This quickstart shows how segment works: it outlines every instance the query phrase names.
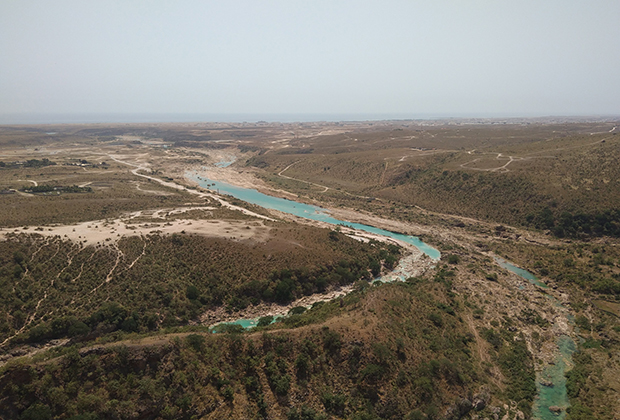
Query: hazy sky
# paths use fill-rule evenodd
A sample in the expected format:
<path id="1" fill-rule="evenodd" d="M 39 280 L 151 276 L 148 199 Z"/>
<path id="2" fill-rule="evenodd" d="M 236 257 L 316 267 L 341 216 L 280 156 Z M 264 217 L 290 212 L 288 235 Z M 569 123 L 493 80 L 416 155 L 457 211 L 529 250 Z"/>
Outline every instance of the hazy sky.
<path id="1" fill-rule="evenodd" d="M 220 0 L 216 1 L 0 0 L 0 113 L 254 113 L 376 114 L 507 115 L 571 115 L 620 114 L 620 0 L 488 0 L 372 1 Z"/>

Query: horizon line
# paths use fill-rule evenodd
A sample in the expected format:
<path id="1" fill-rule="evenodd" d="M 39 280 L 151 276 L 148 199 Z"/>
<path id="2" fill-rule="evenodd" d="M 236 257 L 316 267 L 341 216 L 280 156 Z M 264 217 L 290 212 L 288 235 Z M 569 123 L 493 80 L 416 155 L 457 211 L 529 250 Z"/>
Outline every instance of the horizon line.
<path id="1" fill-rule="evenodd" d="M 131 113 L 119 112 L 59 113 L 25 113 L 0 113 L 0 125 L 49 125 L 72 124 L 132 124 L 159 123 L 276 123 L 344 122 L 397 121 L 451 120 L 470 119 L 498 120 L 527 119 L 620 119 L 620 114 L 606 113 L 579 114 L 545 113 L 436 113 L 405 113 L 401 112 L 373 113 L 243 113 L 228 113 L 138 112 Z"/>

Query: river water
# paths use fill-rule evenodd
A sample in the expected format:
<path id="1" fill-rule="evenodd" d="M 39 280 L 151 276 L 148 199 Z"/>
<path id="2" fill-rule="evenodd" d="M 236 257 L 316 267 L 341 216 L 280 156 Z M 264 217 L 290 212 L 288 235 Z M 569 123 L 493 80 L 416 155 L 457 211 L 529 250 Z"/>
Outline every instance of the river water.
<path id="1" fill-rule="evenodd" d="M 392 238 L 412 245 L 434 260 L 439 260 L 441 256 L 440 251 L 426 244 L 417 237 L 397 233 L 363 224 L 343 221 L 332 217 L 327 209 L 272 196 L 261 193 L 256 190 L 239 187 L 229 184 L 204 178 L 195 173 L 186 173 L 187 177 L 198 183 L 201 187 L 217 191 L 219 193 L 227 194 L 246 202 L 260 206 L 264 208 L 277 210 L 300 217 L 312 220 L 324 222 L 335 225 L 341 225 L 371 233 Z M 378 280 L 386 281 L 404 280 L 410 276 L 406 269 L 407 257 L 404 257 L 394 271 Z M 255 319 L 239 319 L 229 323 L 239 325 L 245 328 L 251 328 L 256 326 L 259 318 Z M 222 167 L 228 167 L 235 159 L 220 162 L 215 166 Z"/>
<path id="2" fill-rule="evenodd" d="M 188 173 L 186 176 L 199 184 L 201 187 L 217 191 L 221 193 L 230 195 L 243 201 L 269 209 L 277 210 L 307 219 L 324 222 L 335 225 L 342 225 L 367 232 L 395 239 L 409 244 L 414 246 L 434 260 L 439 260 L 441 256 L 440 251 L 424 243 L 417 237 L 393 232 L 364 224 L 349 222 L 337 219 L 331 216 L 328 210 L 320 207 L 297 202 L 290 200 L 271 196 L 261 193 L 254 189 L 250 189 L 234 186 L 223 182 L 210 180 L 199 176 L 195 173 Z"/>
<path id="3" fill-rule="evenodd" d="M 334 225 L 344 225 L 352 228 L 398 240 L 412 245 L 434 260 L 439 260 L 441 256 L 440 251 L 426 244 L 417 237 L 394 232 L 363 224 L 344 221 L 332 217 L 327 209 L 290 200 L 271 196 L 261 193 L 256 190 L 239 187 L 201 177 L 196 173 L 187 173 L 186 176 L 198 183 L 201 187 L 217 191 L 219 193 L 227 194 L 243 201 L 269 209 L 273 209 L 307 219 L 324 222 Z M 558 351 L 555 364 L 546 366 L 543 371 L 537 374 L 537 389 L 538 395 L 533 408 L 533 418 L 539 420 L 563 420 L 566 415 L 565 410 L 569 404 L 566 389 L 566 380 L 564 373 L 571 367 L 572 354 L 577 350 L 574 342 L 568 335 L 561 335 L 558 339 Z M 496 258 L 498 265 L 517 274 L 531 283 L 546 289 L 547 285 L 539 281 L 533 274 L 502 259 Z M 231 323 L 248 328 L 255 327 L 259 319 L 240 319 Z M 399 269 L 393 279 L 404 280 L 409 274 Z M 559 415 L 549 410 L 549 406 L 558 406 L 564 409 Z M 563 308 L 561 304 L 554 298 L 548 295 L 554 305 Z M 540 380 L 553 382 L 553 386 L 543 386 Z M 225 161 L 221 166 L 227 166 L 233 162 Z"/>
<path id="4" fill-rule="evenodd" d="M 537 379 L 536 383 L 538 398 L 535 400 L 533 408 L 533 418 L 539 420 L 564 420 L 566 416 L 565 410 L 569 405 L 566 387 L 566 381 L 565 372 L 569 370 L 572 366 L 572 356 L 576 349 L 576 343 L 567 335 L 564 334 L 559 336 L 557 341 L 558 349 L 555 358 L 554 364 L 545 366 L 541 372 L 537 372 Z M 545 288 L 549 288 L 546 284 L 542 282 L 531 273 L 512 264 L 500 258 L 495 257 L 495 261 L 502 267 L 518 275 L 533 284 Z M 553 305 L 559 308 L 566 309 L 556 298 L 549 295 L 546 295 Z M 552 406 L 562 407 L 563 411 L 557 414 L 548 409 Z M 567 315 L 567 322 L 573 325 L 573 318 Z M 547 386 L 540 383 L 543 382 L 551 382 L 553 386 Z"/>

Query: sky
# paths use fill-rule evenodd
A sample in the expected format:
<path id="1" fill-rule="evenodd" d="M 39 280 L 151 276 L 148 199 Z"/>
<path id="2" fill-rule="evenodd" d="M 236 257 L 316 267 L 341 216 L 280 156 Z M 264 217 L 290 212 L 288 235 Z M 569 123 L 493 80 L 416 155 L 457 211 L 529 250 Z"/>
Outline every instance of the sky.
<path id="1" fill-rule="evenodd" d="M 477 116 L 620 115 L 620 0 L 401 0 L 368 1 L 364 0 L 217 0 L 149 1 L 127 0 L 0 0 L 0 114 L 253 114 L 257 115 L 286 114 L 417 116 Z"/>

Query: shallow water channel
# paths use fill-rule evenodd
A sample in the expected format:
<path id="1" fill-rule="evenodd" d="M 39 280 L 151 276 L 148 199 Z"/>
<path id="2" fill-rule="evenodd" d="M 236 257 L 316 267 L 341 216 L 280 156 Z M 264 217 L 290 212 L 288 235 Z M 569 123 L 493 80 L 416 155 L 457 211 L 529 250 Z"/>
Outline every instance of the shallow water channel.
<path id="1" fill-rule="evenodd" d="M 557 419 L 562 420 L 566 418 L 566 409 L 569 405 L 566 386 L 565 372 L 572 367 L 572 356 L 576 349 L 576 345 L 572 338 L 564 334 L 559 336 L 557 340 L 558 350 L 556 354 L 554 364 L 547 365 L 542 371 L 537 373 L 536 383 L 538 396 L 534 403 L 533 410 L 533 418 L 539 420 L 553 420 Z M 516 274 L 533 284 L 545 288 L 549 287 L 531 273 L 512 264 L 496 256 L 495 260 L 500 266 Z M 550 295 L 546 295 L 553 305 L 560 308 L 565 308 L 558 300 Z M 562 413 L 554 413 L 548 408 L 554 406 L 562 408 Z M 567 316 L 568 323 L 573 324 L 573 317 Z M 540 383 L 543 382 L 548 385 Z"/>

